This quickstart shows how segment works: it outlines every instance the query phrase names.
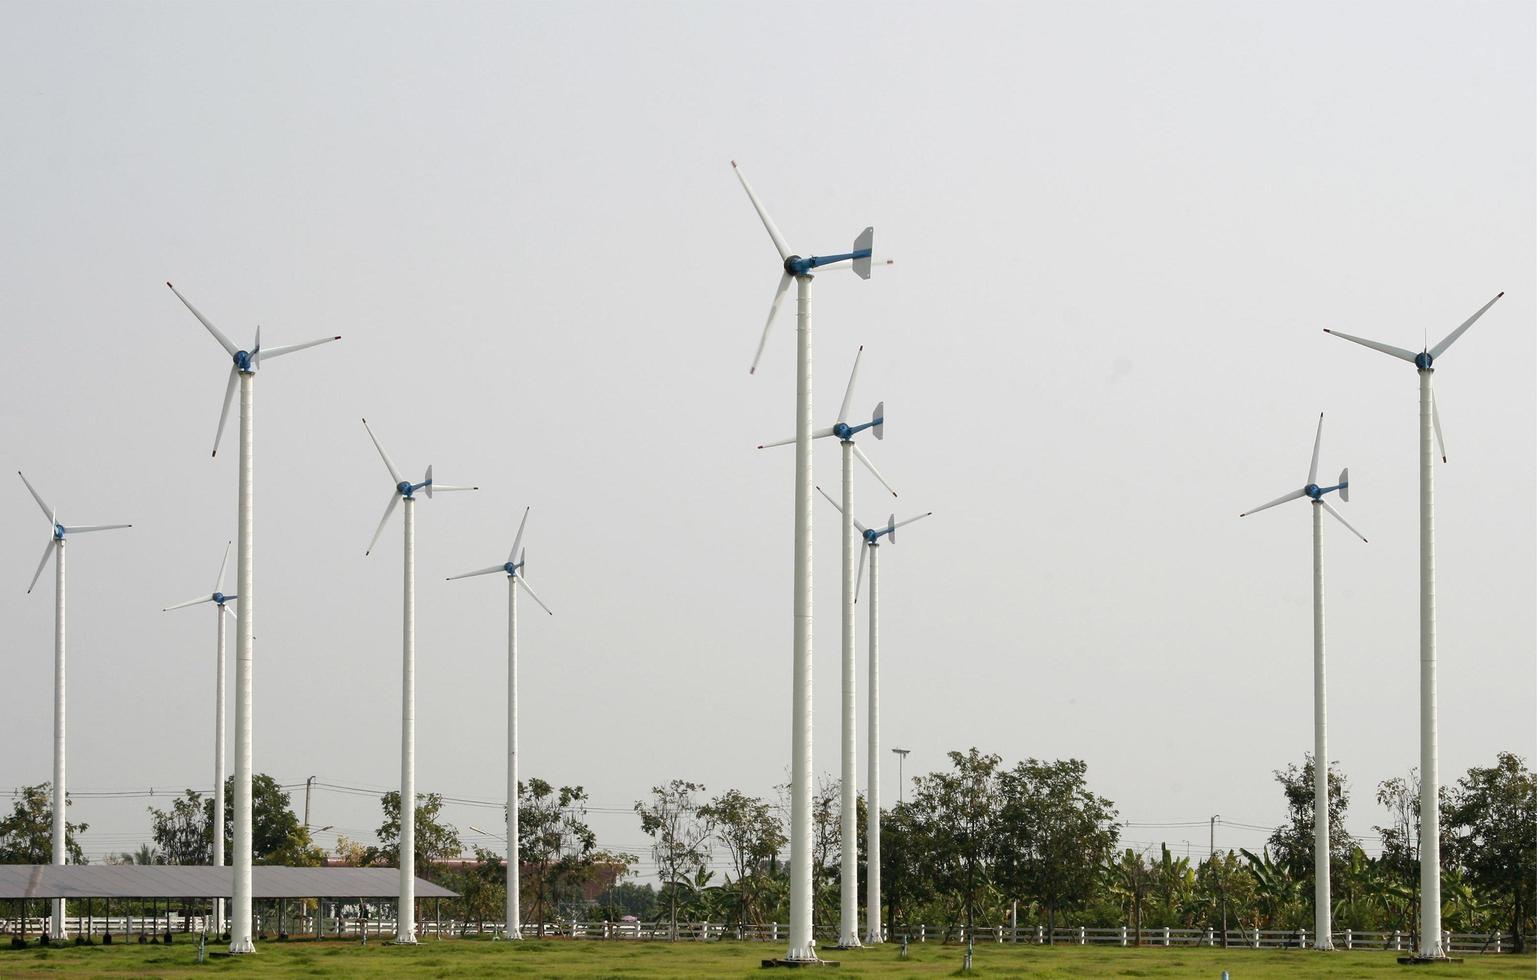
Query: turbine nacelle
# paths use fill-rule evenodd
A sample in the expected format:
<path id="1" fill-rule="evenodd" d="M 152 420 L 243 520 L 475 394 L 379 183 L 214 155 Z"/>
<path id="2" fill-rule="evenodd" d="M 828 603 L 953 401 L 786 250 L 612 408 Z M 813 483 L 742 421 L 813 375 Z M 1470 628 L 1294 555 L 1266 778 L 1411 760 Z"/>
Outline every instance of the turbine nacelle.
<path id="1" fill-rule="evenodd" d="M 1364 542 L 1368 540 L 1324 499 L 1327 494 L 1338 491 L 1342 502 L 1349 502 L 1348 467 L 1342 470 L 1337 484 L 1332 486 L 1322 486 L 1317 481 L 1323 421 L 1323 413 L 1320 414 L 1307 482 L 1302 488 L 1295 490 L 1264 504 L 1239 514 L 1243 517 L 1274 507 L 1294 499 L 1307 498 L 1314 504 L 1321 506 Z"/>

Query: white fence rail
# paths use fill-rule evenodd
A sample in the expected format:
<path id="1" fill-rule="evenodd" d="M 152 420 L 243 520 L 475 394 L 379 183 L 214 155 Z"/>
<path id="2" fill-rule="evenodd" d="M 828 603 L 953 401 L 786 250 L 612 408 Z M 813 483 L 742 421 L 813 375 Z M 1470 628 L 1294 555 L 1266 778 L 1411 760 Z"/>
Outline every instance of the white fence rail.
<path id="1" fill-rule="evenodd" d="M 701 922 L 679 922 L 675 930 L 667 921 L 566 921 L 544 923 L 543 936 L 592 940 L 645 940 L 786 942 L 788 925 L 779 923 L 741 925 Z M 79 934 L 98 942 L 108 933 L 118 942 L 151 942 L 196 934 L 205 927 L 204 917 L 162 913 L 158 916 L 71 917 L 66 923 L 66 943 Z M 1049 941 L 1059 945 L 1129 946 L 1222 946 L 1221 930 L 1204 929 L 1147 928 L 1079 926 L 1052 929 Z M 1228 930 L 1225 942 L 1229 948 L 1309 948 L 1316 938 L 1307 930 Z M 326 916 L 317 922 L 323 937 L 340 939 L 389 938 L 395 933 L 393 919 Z M 1413 952 L 1411 937 L 1407 932 L 1341 930 L 1333 934 L 1333 944 L 1337 949 Z M 1514 939 L 1507 934 L 1444 933 L 1443 947 L 1450 953 L 1473 954 L 1514 952 Z M 1049 938 L 1043 925 L 976 926 L 970 938 L 973 943 L 1046 944 Z M 966 943 L 965 926 L 939 927 L 916 923 L 899 925 L 887 935 L 887 942 L 932 943 Z M 445 937 L 502 934 L 502 922 L 422 919 L 418 923 L 419 935 Z M 39 917 L 22 920 L 0 917 L 0 935 L 22 938 L 45 933 L 48 919 Z M 313 914 L 286 916 L 282 923 L 283 934 L 303 937 L 316 935 L 317 921 Z M 276 915 L 259 920 L 259 931 L 275 936 L 279 924 Z M 817 932 L 825 947 L 835 944 L 836 930 L 826 926 Z M 523 937 L 532 938 L 542 934 L 539 923 L 522 924 Z"/>

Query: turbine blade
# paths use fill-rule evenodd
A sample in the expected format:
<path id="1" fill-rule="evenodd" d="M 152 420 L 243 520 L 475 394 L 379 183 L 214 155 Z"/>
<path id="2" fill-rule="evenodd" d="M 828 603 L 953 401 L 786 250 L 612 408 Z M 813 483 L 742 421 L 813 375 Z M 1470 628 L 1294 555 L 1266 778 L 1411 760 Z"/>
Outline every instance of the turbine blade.
<path id="1" fill-rule="evenodd" d="M 862 344 L 858 349 L 843 401 L 836 422 L 845 423 L 851 406 L 852 397 L 863 349 Z"/>
<path id="2" fill-rule="evenodd" d="M 860 461 L 891 494 L 896 497 L 897 493 L 889 484 L 867 456 L 859 447 L 857 444 L 851 444 L 853 453 Z"/>
<path id="3" fill-rule="evenodd" d="M 116 529 L 123 529 L 132 527 L 132 524 L 110 524 L 106 525 L 66 526 L 64 530 L 66 534 L 75 534 Z"/>
<path id="4" fill-rule="evenodd" d="M 860 555 L 854 592 L 854 603 L 857 604 L 859 600 L 860 589 L 866 557 L 869 550 L 869 545 L 860 548 Z"/>
<path id="5" fill-rule="evenodd" d="M 1360 537 L 1363 542 L 1368 542 L 1364 536 L 1338 513 L 1327 501 L 1320 499 L 1319 504 L 1353 533 Z"/>
<path id="6" fill-rule="evenodd" d="M 1447 458 L 1438 409 L 1438 403 L 1432 388 L 1430 396 L 1432 420 L 1436 440 L 1443 462 L 1447 463 Z"/>
<path id="7" fill-rule="evenodd" d="M 841 515 L 842 511 L 841 505 L 817 485 L 816 489 Z M 856 529 L 863 535 L 866 531 L 866 527 L 856 519 L 851 518 L 851 522 Z"/>
<path id="8" fill-rule="evenodd" d="M 500 564 L 481 569 L 447 577 L 449 581 L 489 574 L 496 572 L 505 572 L 505 565 Z"/>
<path id="9" fill-rule="evenodd" d="M 18 470 L 18 475 L 21 479 L 41 509 L 51 527 L 55 522 L 55 513 L 52 508 L 47 505 L 35 489 L 26 478 L 22 472 Z"/>
<path id="10" fill-rule="evenodd" d="M 258 323 L 255 328 L 255 336 L 250 354 L 251 354 L 252 371 L 259 369 L 261 354 L 261 327 Z"/>
<path id="11" fill-rule="evenodd" d="M 395 465 L 372 432 L 365 419 L 362 420 L 369 435 L 388 470 L 394 482 L 397 486 L 404 481 Z"/>
<path id="12" fill-rule="evenodd" d="M 767 212 L 737 163 L 733 159 L 732 164 L 734 171 L 763 223 L 775 246 L 780 256 L 781 260 L 788 259 L 791 253 L 787 244 Z"/>
<path id="13" fill-rule="evenodd" d="M 400 495 L 398 491 L 392 491 L 389 502 L 368 548 L 365 552 L 365 556 L 371 553 L 392 513 L 400 499 Z"/>
<path id="14" fill-rule="evenodd" d="M 1339 332 L 1325 327 L 1324 332 L 1390 355 L 1412 363 L 1416 361 L 1416 355 L 1412 352 L 1396 347 Z"/>
<path id="15" fill-rule="evenodd" d="M 211 455 L 216 457 L 218 447 L 222 439 L 222 432 L 227 420 L 237 384 L 239 372 L 237 367 L 232 366 L 229 373 L 218 425 L 216 432 L 216 437 Z"/>
<path id="16" fill-rule="evenodd" d="M 1429 351 L 1432 359 L 1439 359 L 1445 351 L 1495 303 L 1503 296 L 1503 290 L 1482 307 L 1445 338 Z"/>
<path id="17" fill-rule="evenodd" d="M 793 436 L 786 439 L 783 439 L 759 445 L 757 449 L 770 448 L 787 445 L 793 445 L 796 441 L 796 437 Z M 814 429 L 811 434 L 812 439 L 824 438 L 835 434 L 834 428 Z"/>
<path id="18" fill-rule="evenodd" d="M 509 564 L 515 561 L 520 548 L 531 507 L 526 507 L 507 560 Z"/>
<path id="19" fill-rule="evenodd" d="M 232 357 L 238 353 L 238 349 L 231 340 L 214 325 L 175 288 L 171 283 L 167 281 L 167 285 L 177 297 L 193 314 Z"/>
<path id="20" fill-rule="evenodd" d="M 479 486 L 437 485 L 435 484 L 432 489 L 436 492 L 478 491 Z"/>
<path id="21" fill-rule="evenodd" d="M 1251 509 L 1240 514 L 1240 518 L 1246 516 L 1271 508 L 1280 504 L 1306 495 L 1306 489 L 1298 489 L 1276 499 L 1257 507 Z"/>
<path id="22" fill-rule="evenodd" d="M 786 271 L 781 277 L 772 302 L 770 310 L 763 329 L 758 347 L 750 367 L 750 375 L 755 373 L 765 348 L 772 324 L 788 289 L 792 278 Z"/>
<path id="23" fill-rule="evenodd" d="M 932 515 L 933 512 L 926 512 L 893 524 L 893 528 L 898 528 L 918 521 Z"/>
<path id="24" fill-rule="evenodd" d="M 227 599 L 226 603 L 221 607 L 225 613 L 234 618 L 239 619 L 235 611 L 229 607 L 228 602 L 231 601 Z"/>
<path id="25" fill-rule="evenodd" d="M 311 348 L 319 345 L 340 340 L 341 335 L 322 338 L 302 343 L 287 345 L 274 348 L 262 352 L 261 356 L 264 361 L 298 351 Z"/>
<path id="26" fill-rule="evenodd" d="M 211 594 L 200 598 L 190 600 L 166 607 L 161 611 L 170 611 L 212 601 L 213 601 Z"/>
<path id="27" fill-rule="evenodd" d="M 1308 484 L 1316 484 L 1321 444 L 1321 438 L 1324 414 L 1320 413 L 1308 478 L 1307 480 Z"/>
<path id="28" fill-rule="evenodd" d="M 56 539 L 50 538 L 46 546 L 42 556 L 27 590 L 28 595 L 33 590 L 50 555 L 51 555 L 56 544 Z"/>
<path id="29" fill-rule="evenodd" d="M 216 584 L 216 591 L 223 593 L 225 579 L 225 575 L 229 554 L 233 543 L 228 541 L 220 567 Z"/>
<path id="30" fill-rule="evenodd" d="M 520 586 L 527 591 L 531 598 L 543 608 L 548 614 L 553 615 L 552 610 L 541 600 L 523 577 L 520 575 L 515 577 Z"/>

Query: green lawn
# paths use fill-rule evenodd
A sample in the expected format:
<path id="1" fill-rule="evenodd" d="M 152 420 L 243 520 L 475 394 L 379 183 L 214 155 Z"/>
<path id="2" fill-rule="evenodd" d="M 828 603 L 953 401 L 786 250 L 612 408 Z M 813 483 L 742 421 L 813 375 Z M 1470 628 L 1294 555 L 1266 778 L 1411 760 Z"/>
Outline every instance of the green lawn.
<path id="1" fill-rule="evenodd" d="M 699 978 L 781 976 L 759 968 L 762 958 L 783 954 L 782 945 L 763 943 L 526 940 L 515 944 L 475 940 L 428 940 L 412 949 L 371 942 L 365 949 L 353 942 L 267 942 L 254 957 L 214 957 L 205 965 L 196 964 L 196 943 L 182 940 L 171 946 L 142 945 L 13 949 L 0 947 L 0 978 L 345 976 L 349 978 L 526 976 L 544 978 Z M 1203 948 L 1141 949 L 983 945 L 977 947 L 972 975 L 986 978 L 1185 977 L 1220 978 L 1225 969 L 1233 979 L 1400 976 L 1537 977 L 1537 956 L 1469 956 L 1464 964 L 1419 968 L 1399 966 L 1393 954 L 1380 952 L 1319 953 L 1305 950 L 1224 950 Z M 897 945 L 845 952 L 824 951 L 825 956 L 842 960 L 836 975 L 849 977 L 960 976 L 964 949 L 930 944 L 911 946 L 908 959 L 899 959 Z"/>

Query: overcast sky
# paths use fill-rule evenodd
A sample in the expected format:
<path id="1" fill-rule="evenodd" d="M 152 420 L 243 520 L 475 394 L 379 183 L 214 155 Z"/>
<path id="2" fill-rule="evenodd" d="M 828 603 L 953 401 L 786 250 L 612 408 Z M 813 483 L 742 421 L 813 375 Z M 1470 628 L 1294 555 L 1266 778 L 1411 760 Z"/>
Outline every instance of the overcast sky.
<path id="1" fill-rule="evenodd" d="M 134 522 L 134 529 L 78 539 L 69 557 L 69 787 L 80 792 L 155 790 L 155 799 L 76 797 L 92 860 L 149 839 L 145 805 L 212 781 L 213 612 L 160 608 L 211 590 L 222 549 L 235 532 L 236 452 L 209 456 L 229 359 L 162 284 L 168 279 L 242 344 L 260 323 L 267 347 L 340 333 L 342 342 L 267 364 L 258 382 L 255 768 L 284 782 L 398 788 L 401 546 L 398 516 L 372 556 L 363 556 L 392 484 L 358 421 L 365 415 L 401 468 L 482 489 L 421 502 L 417 519 L 418 789 L 489 802 L 504 795 L 505 582 L 443 578 L 502 559 L 528 505 L 528 578 L 556 615 L 521 606 L 522 774 L 588 788 L 602 845 L 639 852 L 647 843 L 629 809 L 651 786 L 675 777 L 770 796 L 789 766 L 792 452 L 752 447 L 793 432 L 794 306 L 788 302 L 757 376 L 747 373 L 780 263 L 728 164 L 740 161 L 797 252 L 842 252 L 866 224 L 896 265 L 865 283 L 844 271 L 816 279 L 817 424 L 831 424 L 857 346 L 866 345 L 855 410 L 887 401 L 886 440 L 861 442 L 902 496 L 893 504 L 861 471 L 856 509 L 867 523 L 934 510 L 882 553 L 883 740 L 910 749 L 908 776 L 944 766 L 948 749 L 1088 761 L 1090 783 L 1133 822 L 1127 840 L 1205 843 L 1208 817 L 1273 826 L 1284 810 L 1272 773 L 1312 750 L 1310 515 L 1301 501 L 1240 521 L 1238 513 L 1303 484 L 1318 412 L 1327 412 L 1321 472 L 1352 471 L 1349 517 L 1371 544 L 1326 523 L 1330 754 L 1352 782 L 1348 830 L 1370 836 L 1375 783 L 1418 764 L 1417 383 L 1411 366 L 1324 335 L 1325 326 L 1420 350 L 1503 289 L 1507 295 L 1437 364 L 1436 391 L 1451 462 L 1436 469 L 1441 763 L 1445 781 L 1505 750 L 1537 756 L 1537 628 L 1534 624 L 1535 15 L 1528 1 L 1473 3 L 598 4 L 3 3 L 0 42 L 0 312 L 0 458 L 30 478 L 67 523 Z M 0 788 L 51 778 L 52 582 L 23 594 L 48 532 L 20 481 L 9 476 L 0 595 Z M 839 553 L 834 511 L 816 510 L 816 769 L 838 767 Z M 373 798 L 326 789 L 311 804 L 320 843 L 370 835 L 382 818 Z M 450 820 L 495 829 L 500 807 L 454 804 Z M 819 483 L 836 485 L 839 453 L 828 439 L 815 455 Z M 1227 826 L 1217 844 L 1256 846 L 1265 832 Z M 896 761 L 886 753 L 883 798 L 897 797 Z"/>

